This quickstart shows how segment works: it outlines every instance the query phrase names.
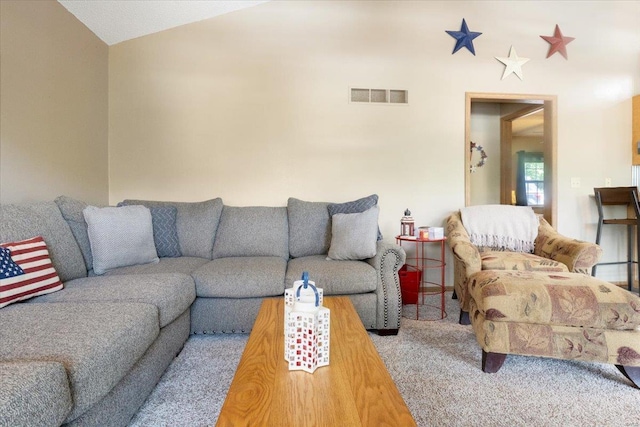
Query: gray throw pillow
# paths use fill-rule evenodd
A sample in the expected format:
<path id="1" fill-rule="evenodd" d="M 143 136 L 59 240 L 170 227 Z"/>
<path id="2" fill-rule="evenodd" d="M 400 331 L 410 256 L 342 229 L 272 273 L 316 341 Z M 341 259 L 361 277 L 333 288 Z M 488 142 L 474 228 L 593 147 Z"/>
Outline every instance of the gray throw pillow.
<path id="1" fill-rule="evenodd" d="M 158 257 L 180 257 L 181 253 L 179 243 L 176 224 L 177 207 L 154 207 L 150 208 L 152 219 L 154 241 Z"/>
<path id="2" fill-rule="evenodd" d="M 87 230 L 93 257 L 93 269 L 95 274 L 100 275 L 111 269 L 119 267 L 157 262 L 159 261 L 154 243 L 152 221 L 150 210 L 143 206 L 108 207 L 102 208 L 88 206 L 82 211 L 88 226 Z"/>
<path id="3" fill-rule="evenodd" d="M 328 255 L 328 259 L 337 260 L 363 260 L 375 256 L 377 248 L 377 241 L 379 208 L 375 206 L 362 213 L 340 214 L 336 214 L 332 216 L 332 237 L 331 244 Z"/>
<path id="4" fill-rule="evenodd" d="M 336 214 L 341 213 L 359 213 L 364 212 L 374 206 L 377 206 L 378 200 L 378 194 L 372 194 L 372 195 L 352 201 L 343 203 L 333 203 L 328 205 L 328 210 L 331 217 Z M 377 232 L 377 240 L 382 240 L 383 237 L 378 227 Z"/>

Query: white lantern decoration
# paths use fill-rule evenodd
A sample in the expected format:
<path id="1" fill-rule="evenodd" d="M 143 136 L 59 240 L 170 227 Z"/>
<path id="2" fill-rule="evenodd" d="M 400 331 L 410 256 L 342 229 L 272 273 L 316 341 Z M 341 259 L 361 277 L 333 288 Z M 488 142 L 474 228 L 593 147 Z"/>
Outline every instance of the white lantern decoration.
<path id="1" fill-rule="evenodd" d="M 293 287 L 285 290 L 285 311 L 284 322 L 285 344 L 285 358 L 289 363 L 289 370 L 301 370 L 312 373 L 319 367 L 329 365 L 330 343 L 330 310 L 322 306 L 323 293 L 321 288 L 317 288 L 314 282 L 308 280 L 308 273 L 304 272 L 301 280 L 295 281 Z"/>

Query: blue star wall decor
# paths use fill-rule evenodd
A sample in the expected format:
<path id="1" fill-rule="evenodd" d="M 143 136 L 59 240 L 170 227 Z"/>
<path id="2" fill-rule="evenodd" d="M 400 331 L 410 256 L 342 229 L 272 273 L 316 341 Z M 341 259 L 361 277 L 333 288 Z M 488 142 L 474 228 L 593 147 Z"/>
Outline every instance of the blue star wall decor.
<path id="1" fill-rule="evenodd" d="M 445 30 L 447 31 L 445 32 L 457 40 L 452 54 L 454 54 L 463 47 L 466 47 L 475 57 L 475 50 L 473 44 L 473 40 L 477 37 L 483 33 L 477 32 L 471 32 L 468 27 L 464 18 L 463 18 L 461 27 L 460 31 Z"/>

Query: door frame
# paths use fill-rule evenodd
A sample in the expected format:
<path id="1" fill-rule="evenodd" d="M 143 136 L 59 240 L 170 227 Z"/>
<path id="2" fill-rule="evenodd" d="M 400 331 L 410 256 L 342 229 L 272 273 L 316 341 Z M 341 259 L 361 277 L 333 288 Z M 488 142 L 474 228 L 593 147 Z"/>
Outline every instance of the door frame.
<path id="1" fill-rule="evenodd" d="M 465 147 L 464 151 L 465 167 L 465 206 L 469 206 L 471 197 L 470 192 L 470 171 L 471 161 L 468 155 L 471 149 L 471 102 L 502 103 L 542 104 L 544 108 L 544 135 L 545 183 L 544 187 L 545 195 L 545 205 L 543 209 L 544 218 L 554 227 L 557 220 L 557 96 L 553 95 L 487 93 L 465 92 Z M 505 187 L 506 178 L 504 169 L 505 157 L 510 157 L 504 152 L 501 140 L 501 190 L 501 195 Z M 501 124 L 501 134 L 505 131 Z"/>

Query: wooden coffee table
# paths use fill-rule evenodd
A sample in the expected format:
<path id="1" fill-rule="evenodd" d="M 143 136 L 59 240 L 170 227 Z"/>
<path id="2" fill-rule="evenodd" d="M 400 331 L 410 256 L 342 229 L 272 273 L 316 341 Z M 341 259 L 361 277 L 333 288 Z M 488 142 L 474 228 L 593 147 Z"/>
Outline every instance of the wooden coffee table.
<path id="1" fill-rule="evenodd" d="M 378 354 L 359 317 L 348 297 L 325 297 L 323 305 L 331 309 L 330 366 L 319 368 L 312 374 L 301 371 L 289 371 L 284 356 L 284 298 L 265 299 L 263 303 L 236 372 L 217 422 L 218 426 L 416 426 L 415 422 Z"/>

